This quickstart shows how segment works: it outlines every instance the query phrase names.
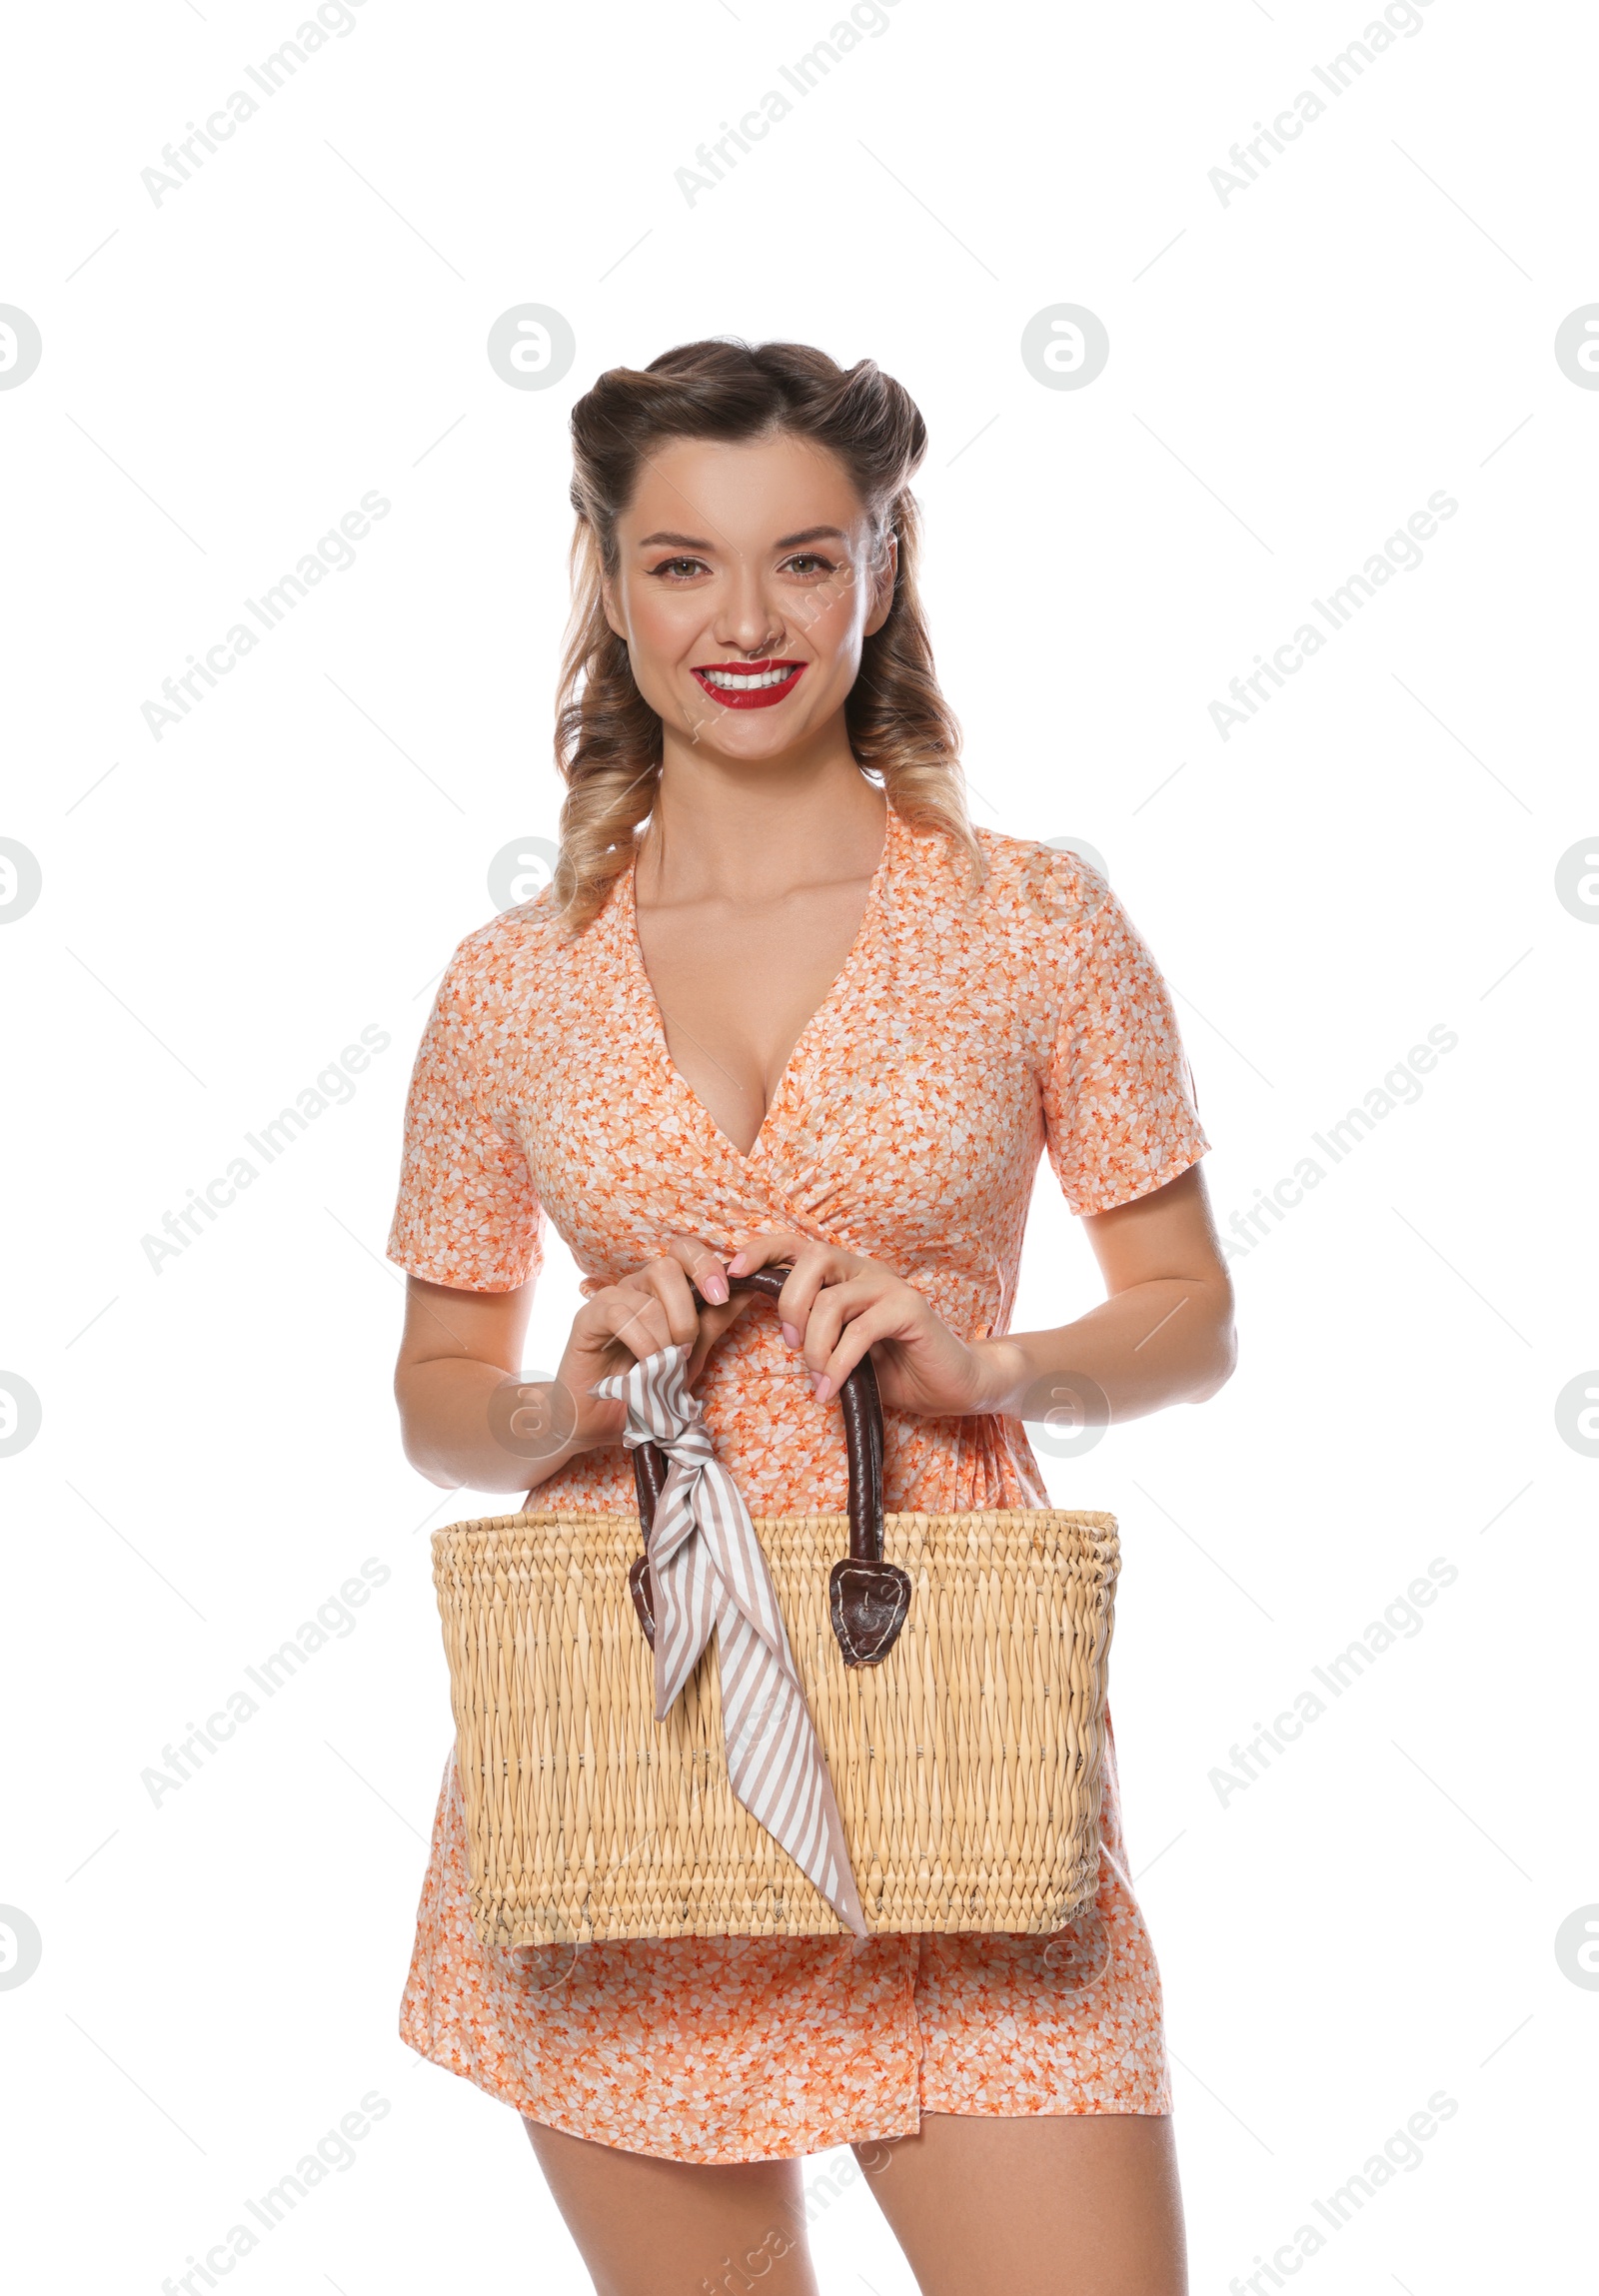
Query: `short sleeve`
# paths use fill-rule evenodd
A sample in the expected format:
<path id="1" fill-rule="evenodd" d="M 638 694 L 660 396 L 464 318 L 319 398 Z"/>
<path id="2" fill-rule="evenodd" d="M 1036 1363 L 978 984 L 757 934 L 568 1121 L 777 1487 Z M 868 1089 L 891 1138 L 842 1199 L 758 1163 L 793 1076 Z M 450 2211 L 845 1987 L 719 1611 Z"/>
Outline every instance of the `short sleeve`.
<path id="1" fill-rule="evenodd" d="M 1063 995 L 1042 1091 L 1047 1151 L 1069 1208 L 1077 1216 L 1097 1213 L 1137 1199 L 1172 1180 L 1207 1152 L 1210 1144 L 1201 1127 L 1192 1073 L 1180 1037 L 1169 990 L 1146 944 L 1104 879 L 1085 869 L 1080 877 L 1088 898 L 1072 961 L 1062 969 Z"/>
<path id="2" fill-rule="evenodd" d="M 420 1044 L 408 1094 L 400 1184 L 386 1255 L 418 1278 L 459 1288 L 488 1291 L 514 1290 L 536 1272 L 542 1260 L 543 1215 L 523 1151 L 504 1107 L 495 1108 L 497 1029 L 494 1002 L 473 968 L 470 940 L 459 948 L 444 976 Z"/>

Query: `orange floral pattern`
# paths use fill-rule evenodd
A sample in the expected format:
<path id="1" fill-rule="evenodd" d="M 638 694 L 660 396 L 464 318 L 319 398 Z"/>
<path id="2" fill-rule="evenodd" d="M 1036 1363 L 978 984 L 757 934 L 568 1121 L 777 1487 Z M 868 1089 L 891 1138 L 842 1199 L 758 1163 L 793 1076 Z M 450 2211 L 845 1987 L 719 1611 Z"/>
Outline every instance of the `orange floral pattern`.
<path id="1" fill-rule="evenodd" d="M 446 971 L 415 1062 L 389 1257 L 422 1279 L 475 1290 L 514 1289 L 538 1271 L 547 1216 L 582 1267 L 587 1296 L 657 1256 L 670 1232 L 699 1233 L 727 1252 L 762 1231 L 794 1231 L 881 1261 L 923 1292 L 945 1324 L 968 1340 L 1008 1330 L 1028 1201 L 1041 1154 L 1079 1216 L 1135 1199 L 1177 1176 L 1208 1150 L 1168 992 L 1146 946 L 1104 878 L 1073 854 L 979 829 L 988 875 L 973 895 L 962 856 L 943 838 L 917 836 L 891 811 L 860 927 L 838 979 L 800 1038 L 748 1157 L 727 1140 L 674 1067 L 638 942 L 631 870 L 576 941 L 561 934 L 547 893 L 464 939 Z M 1169 2111 L 1158 1971 L 1126 1870 L 1112 1745 L 1107 1754 L 1100 1886 L 1094 1908 L 1054 1939 L 993 1935 L 644 1940 L 496 1954 L 481 1947 L 470 1920 L 461 1789 L 452 1751 L 445 1769 L 399 2029 L 407 2044 L 543 2123 L 614 2146 L 696 2163 L 784 2157 L 916 2130 L 921 2110 L 982 2114 Z M 835 1405 L 817 1405 L 767 1311 L 752 1307 L 711 1352 L 700 1388 L 708 1426 L 756 1516 L 843 1511 L 846 1476 Z M 887 1411 L 884 1480 L 889 1511 L 960 1511 L 1049 1504 L 1020 1422 L 991 1417 L 929 1419 Z M 621 1445 L 588 1454 L 537 1489 L 535 1507 L 634 1509 L 632 1469 Z"/>

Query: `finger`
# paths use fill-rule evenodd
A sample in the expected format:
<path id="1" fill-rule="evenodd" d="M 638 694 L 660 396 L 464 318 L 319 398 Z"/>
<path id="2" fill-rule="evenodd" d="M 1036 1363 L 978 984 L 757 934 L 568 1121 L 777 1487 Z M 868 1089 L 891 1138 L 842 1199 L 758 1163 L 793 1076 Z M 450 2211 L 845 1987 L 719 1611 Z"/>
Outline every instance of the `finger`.
<path id="1" fill-rule="evenodd" d="M 582 1311 L 574 1328 L 586 1345 L 601 1354 L 609 1352 L 607 1342 L 615 1342 L 639 1362 L 674 1343 L 665 1306 L 653 1292 L 631 1285 L 614 1287 L 596 1296 Z"/>
<path id="2" fill-rule="evenodd" d="M 786 1281 L 778 1302 L 779 1313 L 787 1329 L 797 1330 L 800 1339 L 792 1344 L 808 1345 L 810 1319 L 824 1293 L 857 1277 L 867 1264 L 856 1256 L 831 1246 L 812 1243 L 805 1243 L 795 1259 L 793 1272 Z"/>
<path id="3" fill-rule="evenodd" d="M 845 1380 L 876 1341 L 893 1336 L 894 1317 L 891 1303 L 880 1300 L 849 1321 L 823 1367 L 814 1390 L 817 1401 L 825 1402 L 838 1392 Z"/>
<path id="4" fill-rule="evenodd" d="M 847 1325 L 877 1303 L 881 1297 L 880 1288 L 865 1279 L 855 1278 L 823 1286 L 809 1312 L 804 1328 L 802 1355 L 806 1368 L 814 1374 L 823 1372 Z"/>
<path id="5" fill-rule="evenodd" d="M 677 1257 L 663 1257 L 652 1261 L 628 1282 L 648 1288 L 662 1305 L 674 1345 L 692 1343 L 697 1336 L 699 1325 L 699 1309 L 692 1290 L 687 1269 Z"/>
<path id="6" fill-rule="evenodd" d="M 777 1231 L 760 1234 L 746 1241 L 730 1259 L 728 1265 L 730 1276 L 752 1273 L 776 1263 L 794 1263 L 804 1250 L 815 1248 L 813 1241 L 794 1232 Z M 797 1324 L 785 1309 L 781 1296 L 778 1305 L 784 1340 L 789 1347 L 799 1348 L 802 1337 L 802 1321 Z"/>
<path id="7" fill-rule="evenodd" d="M 741 1319 L 754 1303 L 753 1295 L 746 1294 L 735 1297 L 730 1303 L 718 1308 L 709 1308 L 702 1312 L 699 1339 L 689 1362 L 688 1383 L 691 1387 L 696 1383 L 711 1352 L 718 1342 L 735 1323 Z"/>
<path id="8" fill-rule="evenodd" d="M 795 1233 L 778 1231 L 760 1234 L 746 1241 L 728 1261 L 729 1272 L 734 1275 L 750 1273 L 779 1261 L 795 1260 L 800 1252 L 812 1246 L 813 1240 Z"/>
<path id="9" fill-rule="evenodd" d="M 705 1300 L 713 1304 L 725 1304 L 730 1296 L 725 1260 L 704 1238 L 676 1233 L 667 1239 L 667 1253 L 681 1263 Z"/>

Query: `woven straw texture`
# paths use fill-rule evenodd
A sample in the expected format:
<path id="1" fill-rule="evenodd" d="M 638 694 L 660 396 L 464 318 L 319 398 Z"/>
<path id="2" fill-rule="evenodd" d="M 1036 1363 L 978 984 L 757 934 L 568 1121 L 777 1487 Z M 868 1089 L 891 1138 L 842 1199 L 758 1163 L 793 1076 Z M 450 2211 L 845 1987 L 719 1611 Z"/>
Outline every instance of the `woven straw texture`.
<path id="1" fill-rule="evenodd" d="M 824 1750 L 870 1932 L 1050 1932 L 1095 1895 L 1107 1670 L 1119 1549 L 1115 1518 L 1099 1512 L 1015 1511 L 885 1517 L 883 1554 L 909 1572 L 913 1591 L 904 1631 L 879 1666 L 846 1670 L 828 1618 L 828 1571 L 848 1545 L 842 1516 L 757 1520 L 810 1714 Z M 586 1939 L 846 1933 L 830 1905 L 734 1795 L 727 1775 L 715 1635 L 665 1722 L 653 1720 L 653 1661 L 626 1584 L 642 1542 L 637 1516 L 576 1512 L 518 1514 L 455 1525 L 433 1534 L 434 1573 L 449 1668 L 467 1826 L 474 1924 L 482 1944 L 499 1949 Z"/>

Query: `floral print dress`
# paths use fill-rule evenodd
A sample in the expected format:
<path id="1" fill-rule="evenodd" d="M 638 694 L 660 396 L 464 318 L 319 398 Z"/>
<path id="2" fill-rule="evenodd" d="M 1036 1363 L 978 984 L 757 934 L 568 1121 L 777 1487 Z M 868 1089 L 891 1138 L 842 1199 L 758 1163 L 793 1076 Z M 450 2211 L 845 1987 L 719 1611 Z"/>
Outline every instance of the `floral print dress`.
<path id="1" fill-rule="evenodd" d="M 416 1058 L 389 1257 L 420 1279 L 488 1292 L 518 1287 L 538 1271 L 547 1217 L 582 1267 L 586 1297 L 659 1255 L 671 1232 L 701 1234 L 726 1253 L 759 1232 L 794 1231 L 878 1260 L 918 1288 L 947 1325 L 969 1341 L 1009 1329 L 1026 1213 L 1041 1154 L 1079 1216 L 1132 1201 L 1176 1177 L 1208 1150 L 1166 984 L 1106 880 L 1072 853 L 978 829 L 987 875 L 973 892 L 965 855 L 946 837 L 917 834 L 891 810 L 860 926 L 840 975 L 800 1038 L 748 1156 L 723 1134 L 674 1067 L 638 940 L 631 868 L 581 936 L 563 933 L 548 892 L 466 936 L 447 967 Z M 618 2148 L 701 2164 L 785 2157 L 916 2131 L 921 2111 L 993 2115 L 1169 2111 L 1158 1967 L 1127 1875 L 1112 1741 L 1107 1749 L 1097 1901 L 1056 1937 L 973 1934 L 640 1940 L 495 1952 L 480 1945 L 470 1918 L 461 1787 L 453 1747 L 444 1772 L 399 2029 L 408 2045 L 544 2124 Z M 843 1511 L 847 1478 L 836 1403 L 817 1405 L 767 1308 L 755 1303 L 711 1352 L 699 1390 L 714 1441 L 756 1516 Z M 885 1502 L 890 1513 L 1049 1505 L 1020 1422 L 993 1416 L 926 1418 L 886 1411 Z M 534 1508 L 635 1510 L 631 1464 L 621 1444 L 584 1455 L 535 1491 Z"/>

